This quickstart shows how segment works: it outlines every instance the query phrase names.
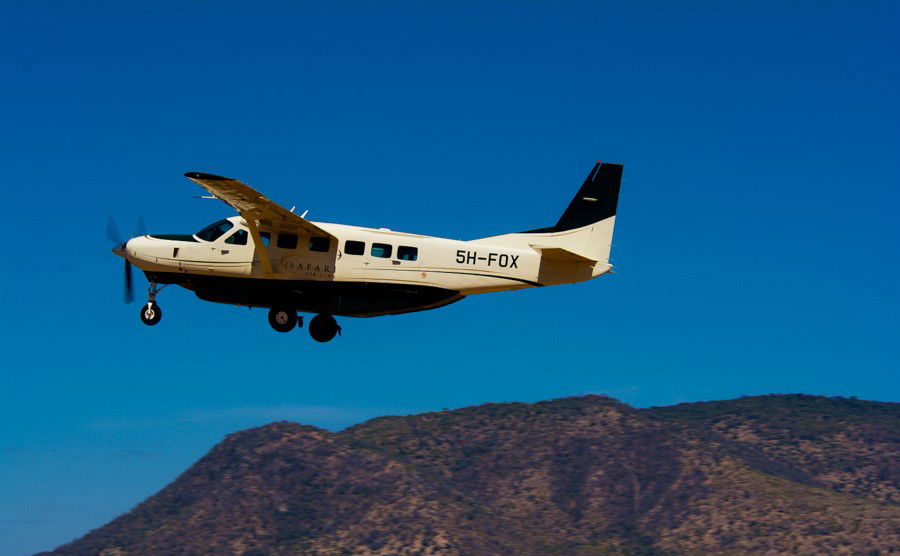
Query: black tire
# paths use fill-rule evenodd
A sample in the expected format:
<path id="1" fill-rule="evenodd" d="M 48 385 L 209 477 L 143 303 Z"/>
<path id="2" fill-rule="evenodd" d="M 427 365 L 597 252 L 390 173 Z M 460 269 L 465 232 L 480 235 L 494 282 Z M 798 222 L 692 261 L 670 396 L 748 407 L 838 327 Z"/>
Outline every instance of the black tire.
<path id="1" fill-rule="evenodd" d="M 327 342 L 333 339 L 340 329 L 335 319 L 330 315 L 326 315 L 320 314 L 311 319 L 309 326 L 309 332 L 312 338 L 317 341 L 322 343 Z"/>
<path id="2" fill-rule="evenodd" d="M 282 306 L 275 306 L 270 309 L 268 316 L 269 322 L 272 328 L 279 332 L 289 332 L 296 326 L 297 320 L 297 315 L 295 310 L 291 308 Z"/>
<path id="3" fill-rule="evenodd" d="M 162 315 L 162 311 L 158 304 L 152 301 L 141 306 L 139 315 L 142 322 L 148 326 L 154 326 L 160 322 Z"/>

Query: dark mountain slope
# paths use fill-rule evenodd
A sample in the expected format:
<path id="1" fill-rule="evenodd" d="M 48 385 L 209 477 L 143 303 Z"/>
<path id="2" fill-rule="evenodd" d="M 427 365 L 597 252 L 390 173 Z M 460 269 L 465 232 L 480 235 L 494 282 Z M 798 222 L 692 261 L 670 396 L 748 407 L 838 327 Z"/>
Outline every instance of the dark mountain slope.
<path id="1" fill-rule="evenodd" d="M 900 505 L 830 490 L 814 485 L 831 464 L 827 456 L 788 453 L 746 439 L 752 428 L 736 436 L 720 423 L 756 423 L 759 438 L 778 437 L 785 446 L 810 429 L 801 425 L 796 411 L 827 423 L 826 431 L 801 441 L 816 451 L 831 434 L 868 435 L 841 450 L 842 466 L 858 463 L 885 485 L 897 487 L 891 467 L 896 460 L 893 424 L 900 404 L 846 405 L 841 401 L 780 396 L 764 397 L 765 411 L 743 399 L 706 407 L 699 403 L 640 411 L 606 397 L 591 396 L 531 404 L 495 404 L 430 414 L 376 419 L 337 433 L 282 422 L 231 435 L 169 486 L 115 521 L 54 552 L 58 554 L 479 554 L 672 554 L 776 552 L 807 553 L 884 553 L 899 546 Z M 869 445 L 863 440 L 882 434 L 882 440 Z M 829 414 L 830 403 L 841 407 Z"/>
<path id="2" fill-rule="evenodd" d="M 830 398 L 796 394 L 747 397 L 729 401 L 682 404 L 669 407 L 654 407 L 647 411 L 668 419 L 693 425 L 711 432 L 749 459 L 753 453 L 777 464 L 770 469 L 781 469 L 791 474 L 791 478 L 830 488 L 836 491 L 888 501 L 900 502 L 900 413 L 898 404 L 865 401 L 848 398 Z"/>
<path id="3" fill-rule="evenodd" d="M 443 478 L 516 529 L 525 546 L 569 547 L 600 542 L 633 550 L 650 549 L 651 541 L 637 528 L 637 520 L 644 514 L 673 503 L 682 491 L 697 488 L 705 477 L 680 456 L 693 441 L 685 427 L 654 419 L 612 399 L 594 396 L 533 404 L 493 404 L 455 411 L 400 418 L 377 419 L 346 430 L 338 436 L 354 440 L 356 445 L 375 448 L 430 475 Z M 666 518 L 677 519 L 668 512 L 662 512 Z"/>
<path id="4" fill-rule="evenodd" d="M 532 404 L 494 404 L 448 412 L 376 419 L 338 434 L 449 480 L 461 490 L 475 494 L 478 502 L 509 523 L 527 523 L 518 533 L 532 547 L 542 545 L 566 552 L 593 547 L 628 551 L 719 552 L 727 550 L 801 549 L 812 536 L 825 547 L 868 545 L 865 535 L 891 534 L 889 515 L 897 509 L 830 494 L 788 479 L 809 477 L 807 473 L 758 450 L 734 444 L 700 421 L 677 419 L 654 411 L 636 410 L 609 398 L 590 396 Z M 871 516 L 866 534 L 856 534 L 850 542 L 837 524 L 854 513 Z M 855 423 L 879 424 L 886 418 L 881 403 L 871 418 L 863 415 L 867 407 L 856 413 Z M 794 404 L 794 397 L 785 397 L 785 404 Z M 897 415 L 900 404 L 889 404 Z"/>
<path id="5" fill-rule="evenodd" d="M 282 422 L 230 435 L 165 489 L 125 515 L 56 552 L 62 554 L 97 554 L 109 547 L 123 548 L 128 554 L 268 554 L 274 548 L 277 554 L 313 553 L 320 546 L 354 551 L 383 548 L 393 551 L 401 547 L 422 545 L 451 546 L 446 530 L 453 530 L 452 537 L 483 554 L 497 550 L 490 539 L 482 539 L 479 532 L 472 532 L 471 521 L 460 516 L 474 510 L 452 499 L 446 499 L 411 468 L 369 450 L 351 448 L 338 440 L 331 433 L 311 427 Z"/>

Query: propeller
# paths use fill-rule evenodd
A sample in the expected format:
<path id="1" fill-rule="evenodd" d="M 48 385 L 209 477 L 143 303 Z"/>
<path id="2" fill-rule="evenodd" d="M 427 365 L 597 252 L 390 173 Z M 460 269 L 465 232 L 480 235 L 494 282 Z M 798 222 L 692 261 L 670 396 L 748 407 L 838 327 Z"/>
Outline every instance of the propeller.
<path id="1" fill-rule="evenodd" d="M 125 262 L 124 290 L 124 303 L 131 303 L 134 297 L 133 292 L 132 267 L 131 263 L 126 259 Z"/>
<path id="2" fill-rule="evenodd" d="M 106 231 L 106 237 L 113 243 L 117 245 L 124 242 L 113 217 L 110 215 L 108 219 Z"/>
<path id="3" fill-rule="evenodd" d="M 126 242 L 123 238 L 112 216 L 110 216 L 107 223 L 106 235 L 109 240 L 115 244 L 113 251 L 118 254 L 124 254 Z M 129 260 L 125 257 L 124 266 L 124 299 L 125 303 L 129 303 L 133 301 L 134 296 L 133 291 L 133 285 L 132 266 Z M 142 215 L 138 220 L 136 226 L 136 236 L 145 235 L 145 225 Z"/>

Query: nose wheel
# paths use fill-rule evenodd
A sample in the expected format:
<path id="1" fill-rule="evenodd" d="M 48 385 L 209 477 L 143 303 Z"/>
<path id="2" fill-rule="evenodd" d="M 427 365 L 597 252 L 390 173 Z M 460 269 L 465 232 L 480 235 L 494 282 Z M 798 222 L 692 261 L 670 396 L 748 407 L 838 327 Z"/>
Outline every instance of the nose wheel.
<path id="1" fill-rule="evenodd" d="M 162 315 L 162 311 L 158 304 L 153 301 L 148 301 L 148 303 L 140 308 L 140 318 L 143 323 L 148 326 L 153 326 L 160 322 Z"/>
<path id="2" fill-rule="evenodd" d="M 151 283 L 148 289 L 148 299 L 147 303 L 141 306 L 139 315 L 142 322 L 148 326 L 153 326 L 159 323 L 162 317 L 162 311 L 155 299 L 157 294 L 169 284 L 166 284 L 160 287 L 155 283 Z"/>

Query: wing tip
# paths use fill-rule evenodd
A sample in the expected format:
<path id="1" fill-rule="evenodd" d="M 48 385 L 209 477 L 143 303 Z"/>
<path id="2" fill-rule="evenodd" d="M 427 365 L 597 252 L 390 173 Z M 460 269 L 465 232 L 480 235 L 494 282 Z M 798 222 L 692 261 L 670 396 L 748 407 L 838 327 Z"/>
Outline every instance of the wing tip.
<path id="1" fill-rule="evenodd" d="M 229 180 L 229 178 L 213 174 L 198 172 L 188 172 L 183 175 L 189 179 L 208 180 Z"/>

